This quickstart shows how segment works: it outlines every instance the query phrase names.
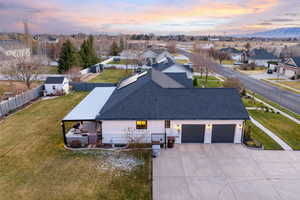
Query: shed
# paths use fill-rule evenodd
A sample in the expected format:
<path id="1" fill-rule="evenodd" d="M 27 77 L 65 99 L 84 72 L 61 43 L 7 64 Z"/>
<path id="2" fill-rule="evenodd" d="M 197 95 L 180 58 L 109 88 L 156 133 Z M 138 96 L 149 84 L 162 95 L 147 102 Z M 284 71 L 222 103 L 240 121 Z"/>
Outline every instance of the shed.
<path id="1" fill-rule="evenodd" d="M 68 93 L 69 91 L 69 80 L 65 77 L 61 76 L 59 77 L 47 77 L 47 78 L 44 84 L 45 86 L 45 91 L 46 95 L 57 95 L 63 93 Z"/>

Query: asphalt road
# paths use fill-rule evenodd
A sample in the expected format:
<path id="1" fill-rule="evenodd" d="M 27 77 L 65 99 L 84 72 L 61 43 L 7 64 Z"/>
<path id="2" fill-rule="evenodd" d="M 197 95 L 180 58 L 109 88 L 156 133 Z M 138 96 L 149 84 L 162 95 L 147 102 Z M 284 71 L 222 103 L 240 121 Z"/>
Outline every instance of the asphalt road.
<path id="1" fill-rule="evenodd" d="M 300 114 L 300 95 L 295 94 L 293 93 L 267 84 L 262 81 L 252 78 L 246 75 L 240 73 L 232 69 L 223 66 L 216 63 L 213 63 L 216 74 L 217 73 L 225 77 L 234 77 L 239 78 L 246 88 L 282 106 L 298 114 Z M 180 53 L 181 53 L 188 57 L 190 57 L 192 54 L 188 52 L 179 49 Z"/>

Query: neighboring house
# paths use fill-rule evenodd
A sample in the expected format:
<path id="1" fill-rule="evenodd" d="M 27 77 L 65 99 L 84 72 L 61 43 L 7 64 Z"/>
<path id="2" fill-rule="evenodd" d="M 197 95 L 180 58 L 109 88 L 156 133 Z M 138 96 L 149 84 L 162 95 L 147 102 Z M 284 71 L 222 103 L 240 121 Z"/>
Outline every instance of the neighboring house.
<path id="1" fill-rule="evenodd" d="M 268 63 L 273 62 L 278 62 L 279 60 L 279 58 L 273 54 L 262 48 L 258 49 L 253 49 L 250 53 L 248 59 L 248 63 L 254 63 L 258 66 L 263 66 L 268 67 L 271 65 Z"/>
<path id="2" fill-rule="evenodd" d="M 230 54 L 231 59 L 236 61 L 241 62 L 242 60 L 243 52 L 239 50 L 235 49 L 237 48 L 227 47 L 229 48 L 223 48 L 219 50 L 222 52 L 224 52 L 228 54 L 229 56 Z"/>
<path id="3" fill-rule="evenodd" d="M 299 79 L 300 79 L 300 57 L 293 57 L 284 60 L 279 63 L 279 72 L 284 75 L 290 78 Z"/>
<path id="4" fill-rule="evenodd" d="M 152 64 L 163 62 L 166 58 L 173 59 L 174 59 L 173 55 L 166 50 L 164 49 L 148 49 L 142 53 L 141 57 L 144 61 L 145 64 L 149 66 L 154 65 Z"/>
<path id="5" fill-rule="evenodd" d="M 65 77 L 62 76 L 58 77 L 47 77 L 47 78 L 44 84 L 45 88 L 45 94 L 48 95 L 54 95 L 64 93 L 69 93 L 69 80 Z"/>
<path id="6" fill-rule="evenodd" d="M 162 72 L 165 73 L 186 73 L 186 76 L 190 79 L 194 78 L 193 77 L 193 70 L 191 65 L 187 64 L 186 65 L 184 64 L 175 63 L 174 61 L 170 59 L 166 59 L 166 61 L 164 62 L 159 63 L 152 65 L 152 68 Z"/>
<path id="7" fill-rule="evenodd" d="M 30 56 L 31 54 L 30 48 L 28 48 L 25 44 L 18 40 L 0 40 L 0 52 L 7 56 L 11 56 L 15 58 L 26 58 Z"/>
<path id="8" fill-rule="evenodd" d="M 129 142 L 138 142 L 147 143 L 153 141 L 165 142 L 167 137 L 173 136 L 176 143 L 241 143 L 243 133 L 244 121 L 250 119 L 247 112 L 236 89 L 222 88 L 187 88 L 182 80 L 183 76 L 177 79 L 173 77 L 154 69 L 142 73 L 134 75 L 120 82 L 117 87 L 97 87 L 62 120 L 62 125 L 65 144 L 69 146 L 80 141 L 81 146 L 93 145 L 101 143 L 108 144 L 125 144 Z M 82 122 L 76 125 L 70 130 L 66 132 L 65 122 Z M 185 78 L 187 82 L 192 80 Z"/>

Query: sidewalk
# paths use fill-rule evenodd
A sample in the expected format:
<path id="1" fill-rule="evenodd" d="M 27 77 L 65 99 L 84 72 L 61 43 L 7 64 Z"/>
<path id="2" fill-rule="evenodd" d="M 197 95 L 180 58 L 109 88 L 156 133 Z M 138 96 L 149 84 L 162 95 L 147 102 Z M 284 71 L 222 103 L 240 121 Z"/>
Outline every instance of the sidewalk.
<path id="1" fill-rule="evenodd" d="M 268 135 L 280 145 L 284 150 L 293 151 L 293 149 L 286 143 L 275 134 L 273 132 L 266 128 L 261 124 L 257 121 L 251 117 L 250 118 L 251 120 L 254 124 Z"/>

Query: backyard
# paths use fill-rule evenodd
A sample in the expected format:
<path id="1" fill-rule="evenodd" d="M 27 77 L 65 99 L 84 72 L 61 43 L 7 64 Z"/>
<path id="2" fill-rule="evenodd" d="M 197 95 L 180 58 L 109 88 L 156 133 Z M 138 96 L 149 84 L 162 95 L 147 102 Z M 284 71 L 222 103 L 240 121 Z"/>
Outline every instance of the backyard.
<path id="1" fill-rule="evenodd" d="M 130 69 L 124 70 L 126 69 L 104 69 L 104 71 L 96 77 L 90 80 L 89 82 L 93 82 L 95 83 L 99 82 L 106 83 L 117 83 L 122 79 L 127 77 L 131 75 L 133 71 Z"/>
<path id="2" fill-rule="evenodd" d="M 299 125 L 287 118 L 279 114 L 272 112 L 268 112 L 260 110 L 249 110 L 250 115 L 264 126 L 273 132 L 279 137 L 292 147 L 295 150 L 300 150 L 300 125 Z"/>
<path id="3" fill-rule="evenodd" d="M 56 199 L 60 200 L 71 199 L 151 199 L 151 182 L 149 175 L 151 168 L 151 156 L 149 151 L 132 151 L 125 153 L 118 153 L 99 151 L 79 151 L 75 152 L 64 149 L 60 124 L 60 120 L 82 99 L 86 96 L 86 92 L 79 93 L 72 93 L 66 96 L 48 100 L 41 100 L 33 104 L 29 107 L 19 112 L 0 122 L 0 170 L 1 174 L 0 179 L 0 193 L 1 199 L 8 199 L 12 200 L 17 199 L 27 200 L 44 199 Z"/>
<path id="4" fill-rule="evenodd" d="M 24 82 L 16 81 L 0 81 L 0 98 L 1 100 L 1 96 L 6 92 L 12 92 L 14 94 L 23 92 L 28 90 L 28 89 Z M 31 88 L 37 87 L 37 86 L 41 84 L 37 82 L 32 84 Z"/>
<path id="5" fill-rule="evenodd" d="M 112 61 L 106 64 L 117 65 L 127 65 L 125 64 L 130 65 L 133 64 L 131 65 L 137 64 L 138 61 L 134 59 L 123 59 L 119 61 Z"/>

